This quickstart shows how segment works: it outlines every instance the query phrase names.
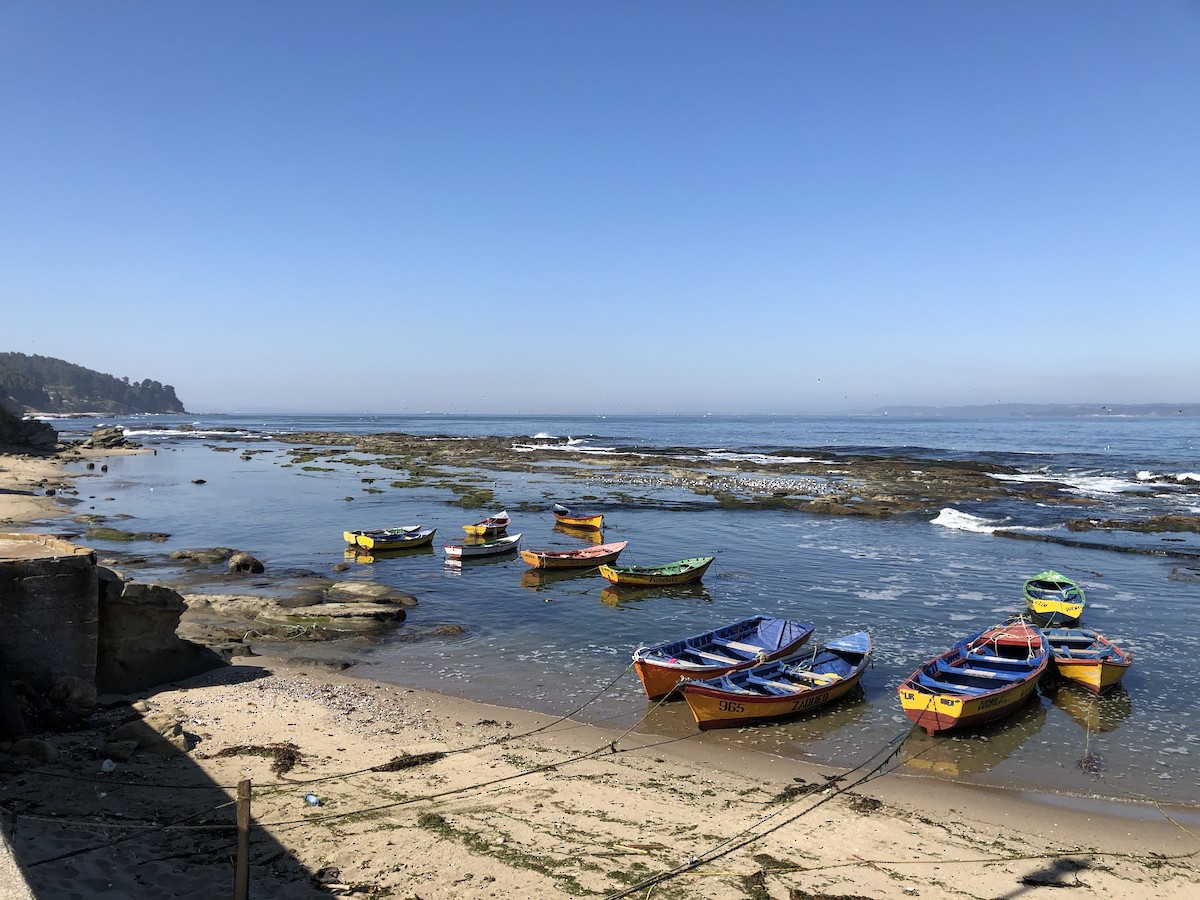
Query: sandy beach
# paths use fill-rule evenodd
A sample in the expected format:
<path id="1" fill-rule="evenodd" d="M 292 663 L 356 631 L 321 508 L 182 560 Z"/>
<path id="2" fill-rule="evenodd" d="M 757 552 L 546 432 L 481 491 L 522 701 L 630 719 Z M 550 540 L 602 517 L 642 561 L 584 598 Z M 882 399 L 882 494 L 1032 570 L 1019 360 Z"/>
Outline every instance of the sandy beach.
<path id="1" fill-rule="evenodd" d="M 1104 898 L 1195 897 L 1200 890 L 1196 812 L 1180 814 L 1143 803 L 1116 804 L 975 787 L 915 776 L 885 747 L 851 771 L 738 750 L 736 733 L 723 746 L 621 732 L 352 677 L 350 672 L 262 656 L 136 696 L 104 698 L 84 730 L 41 736 L 55 751 L 47 763 L 0 754 L 4 831 L 37 898 L 226 896 L 233 886 L 234 800 L 239 781 L 252 782 L 251 896 L 284 898 L 338 895 L 414 898 L 553 897 L 869 898 L 1058 896 L 1062 887 Z M 63 476 L 58 461 L 0 456 L 0 520 L 13 530 L 54 510 L 44 486 Z M 98 748 L 121 727 L 140 733 L 140 747 L 127 761 L 108 761 Z"/>

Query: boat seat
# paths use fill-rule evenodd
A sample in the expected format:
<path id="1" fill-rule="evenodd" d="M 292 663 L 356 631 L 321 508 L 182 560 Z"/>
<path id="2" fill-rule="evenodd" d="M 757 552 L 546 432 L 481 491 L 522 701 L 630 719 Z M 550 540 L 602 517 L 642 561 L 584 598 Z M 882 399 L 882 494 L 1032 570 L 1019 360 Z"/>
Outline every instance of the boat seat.
<path id="1" fill-rule="evenodd" d="M 1066 647 L 1055 648 L 1055 651 L 1059 654 L 1074 658 L 1102 658 L 1116 655 L 1108 648 L 1100 648 L 1094 649 Z"/>
<path id="2" fill-rule="evenodd" d="M 698 656 L 724 664 L 736 665 L 746 662 L 743 660 L 739 660 L 711 652 L 700 650 L 691 650 L 690 652 Z"/>
<path id="3" fill-rule="evenodd" d="M 922 672 L 917 677 L 918 683 L 923 687 L 935 693 L 958 693 L 972 695 L 989 693 L 992 689 L 981 687 L 976 687 L 940 681 L 929 676 Z"/>
<path id="4" fill-rule="evenodd" d="M 954 675 L 961 675 L 992 680 L 1011 682 L 1021 680 L 1029 672 L 1007 672 L 995 669 L 982 669 L 966 667 L 953 666 L 940 658 L 937 662 L 938 671 Z"/>
<path id="5" fill-rule="evenodd" d="M 978 662 L 998 666 L 1007 666 L 1017 668 L 1024 670 L 1028 670 L 1028 660 L 992 655 L 977 651 L 971 651 L 968 658 L 968 662 Z"/>
<path id="6" fill-rule="evenodd" d="M 793 670 L 788 673 L 794 677 L 800 679 L 807 679 L 823 686 L 841 680 L 842 676 L 835 673 L 818 673 L 805 670 Z"/>
<path id="7" fill-rule="evenodd" d="M 764 648 L 733 640 L 719 641 L 718 643 L 722 646 L 735 650 L 749 653 L 753 655 L 757 655 L 765 652 Z"/>

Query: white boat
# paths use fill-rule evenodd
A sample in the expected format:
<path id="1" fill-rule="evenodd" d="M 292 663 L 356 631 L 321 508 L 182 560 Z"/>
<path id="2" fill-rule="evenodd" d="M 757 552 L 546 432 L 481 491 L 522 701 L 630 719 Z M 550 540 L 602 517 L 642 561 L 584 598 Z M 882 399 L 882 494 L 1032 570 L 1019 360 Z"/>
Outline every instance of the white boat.
<path id="1" fill-rule="evenodd" d="M 448 558 L 457 559 L 497 555 L 517 550 L 521 534 L 515 534 L 491 540 L 476 542 L 466 542 L 459 544 L 445 545 L 443 549 Z"/>

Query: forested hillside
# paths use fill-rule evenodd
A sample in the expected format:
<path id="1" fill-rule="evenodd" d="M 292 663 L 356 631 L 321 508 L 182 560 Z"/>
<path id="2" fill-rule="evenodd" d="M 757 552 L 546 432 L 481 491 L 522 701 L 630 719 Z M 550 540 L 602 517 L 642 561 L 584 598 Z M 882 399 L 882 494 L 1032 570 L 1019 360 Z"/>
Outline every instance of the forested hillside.
<path id="1" fill-rule="evenodd" d="M 80 413 L 93 412 L 115 414 L 144 413 L 182 413 L 186 411 L 176 396 L 174 387 L 149 379 L 138 382 L 98 372 L 55 358 L 11 352 L 0 353 L 0 402 L 15 412 Z"/>

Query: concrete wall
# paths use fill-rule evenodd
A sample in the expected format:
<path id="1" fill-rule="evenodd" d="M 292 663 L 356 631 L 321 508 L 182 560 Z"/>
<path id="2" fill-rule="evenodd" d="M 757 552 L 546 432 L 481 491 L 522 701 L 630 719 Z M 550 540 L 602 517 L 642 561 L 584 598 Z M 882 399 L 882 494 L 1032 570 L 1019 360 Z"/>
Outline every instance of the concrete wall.
<path id="1" fill-rule="evenodd" d="M 98 626 L 98 584 L 95 551 L 42 535 L 0 534 L 0 657 L 12 681 L 24 680 L 44 691 L 60 677 L 73 676 L 95 685 Z"/>

